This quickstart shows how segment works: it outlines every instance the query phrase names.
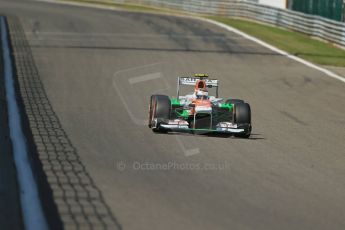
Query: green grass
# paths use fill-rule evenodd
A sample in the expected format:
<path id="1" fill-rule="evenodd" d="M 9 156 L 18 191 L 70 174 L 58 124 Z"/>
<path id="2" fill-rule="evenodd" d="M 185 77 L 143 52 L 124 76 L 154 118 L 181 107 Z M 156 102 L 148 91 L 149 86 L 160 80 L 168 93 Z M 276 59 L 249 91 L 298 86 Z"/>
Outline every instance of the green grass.
<path id="1" fill-rule="evenodd" d="M 345 50 L 336 47 L 331 44 L 311 38 L 304 34 L 284 29 L 245 20 L 214 16 L 210 16 L 209 18 L 231 26 L 257 38 L 270 44 L 291 54 L 293 54 L 304 59 L 320 65 L 339 66 L 345 67 Z"/>
<path id="2" fill-rule="evenodd" d="M 257 38 L 291 54 L 295 55 L 316 64 L 323 65 L 345 67 L 345 50 L 339 48 L 329 43 L 317 40 L 298 32 L 258 23 L 242 19 L 235 19 L 226 17 L 214 16 L 204 16 L 206 17 L 231 26 Z M 115 3 L 108 0 L 63 0 L 61 1 L 98 4 L 115 7 L 122 9 L 133 11 L 155 12 L 159 12 L 183 14 L 184 12 L 173 10 L 140 5 Z"/>

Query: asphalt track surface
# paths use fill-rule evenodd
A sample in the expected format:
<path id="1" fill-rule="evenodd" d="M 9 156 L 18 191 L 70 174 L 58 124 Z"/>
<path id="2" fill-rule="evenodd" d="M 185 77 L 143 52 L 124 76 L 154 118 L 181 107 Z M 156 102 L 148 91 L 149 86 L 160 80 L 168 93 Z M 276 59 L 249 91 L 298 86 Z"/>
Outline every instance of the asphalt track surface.
<path id="1" fill-rule="evenodd" d="M 32 50 L 35 62 L 50 102 L 64 129 L 97 187 L 102 191 L 105 201 L 123 229 L 343 229 L 345 225 L 345 142 L 345 85 L 321 73 L 270 51 L 235 34 L 201 21 L 170 16 L 123 12 L 22 1 L 0 1 L 1 13 L 18 15 Z M 176 76 L 206 73 L 221 80 L 220 93 L 222 97 L 236 97 L 249 101 L 252 108 L 253 134 L 249 140 L 243 139 L 175 134 L 162 135 L 153 133 L 146 125 L 148 99 L 152 93 L 174 95 L 176 91 Z M 165 164 L 173 164 L 175 168 L 158 169 Z"/>

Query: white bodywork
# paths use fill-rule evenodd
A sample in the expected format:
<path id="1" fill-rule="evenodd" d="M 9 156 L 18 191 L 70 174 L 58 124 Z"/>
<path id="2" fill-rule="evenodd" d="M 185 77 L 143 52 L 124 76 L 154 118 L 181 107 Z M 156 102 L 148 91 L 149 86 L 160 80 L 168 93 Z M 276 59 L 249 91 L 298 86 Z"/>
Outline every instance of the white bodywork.
<path id="1" fill-rule="evenodd" d="M 192 101 L 196 99 L 195 93 L 192 93 L 188 94 L 184 96 L 179 96 L 180 104 L 183 105 L 189 105 Z M 209 100 L 210 100 L 212 104 L 216 104 L 221 102 L 222 100 L 223 102 L 223 98 L 217 98 L 213 96 L 209 96 Z"/>

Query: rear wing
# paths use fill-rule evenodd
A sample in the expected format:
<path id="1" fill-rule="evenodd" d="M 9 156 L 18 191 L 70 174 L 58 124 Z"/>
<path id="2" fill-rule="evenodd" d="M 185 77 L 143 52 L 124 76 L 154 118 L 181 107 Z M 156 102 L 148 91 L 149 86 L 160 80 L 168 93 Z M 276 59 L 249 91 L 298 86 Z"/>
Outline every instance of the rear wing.
<path id="1" fill-rule="evenodd" d="M 204 80 L 208 88 L 216 88 L 216 96 L 218 99 L 218 94 L 219 80 L 213 79 L 208 79 L 205 77 L 178 77 L 177 88 L 177 98 L 179 98 L 180 85 L 186 85 L 195 86 L 198 80 Z"/>

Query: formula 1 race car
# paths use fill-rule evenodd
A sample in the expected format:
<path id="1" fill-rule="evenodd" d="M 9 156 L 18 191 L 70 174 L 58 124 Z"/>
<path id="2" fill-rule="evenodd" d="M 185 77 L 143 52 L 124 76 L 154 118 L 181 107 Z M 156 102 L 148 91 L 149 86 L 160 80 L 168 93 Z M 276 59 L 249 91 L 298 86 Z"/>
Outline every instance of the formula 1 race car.
<path id="1" fill-rule="evenodd" d="M 250 105 L 239 99 L 228 99 L 218 98 L 218 94 L 219 80 L 214 80 L 208 79 L 208 76 L 204 74 L 197 74 L 193 77 L 178 77 L 177 92 L 177 98 L 164 95 L 152 95 L 150 100 L 149 111 L 149 117 L 148 126 L 155 132 L 174 132 L 209 133 L 223 133 L 233 135 L 237 137 L 247 138 L 250 136 L 252 128 L 251 121 L 251 112 Z M 194 86 L 194 92 L 180 97 L 180 89 L 182 85 Z M 209 96 L 209 89 L 215 89 L 215 96 Z"/>

